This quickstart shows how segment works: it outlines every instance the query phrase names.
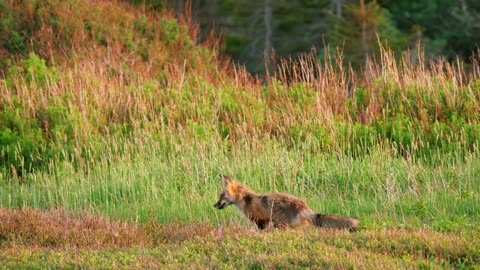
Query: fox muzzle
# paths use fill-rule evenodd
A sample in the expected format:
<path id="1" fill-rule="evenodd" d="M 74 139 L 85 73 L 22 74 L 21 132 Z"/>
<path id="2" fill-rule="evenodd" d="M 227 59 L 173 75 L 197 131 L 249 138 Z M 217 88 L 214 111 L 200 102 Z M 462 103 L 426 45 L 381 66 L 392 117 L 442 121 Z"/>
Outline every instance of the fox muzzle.
<path id="1" fill-rule="evenodd" d="M 220 202 L 218 202 L 213 206 L 216 208 L 220 210 L 226 207 L 228 205 L 224 202 L 218 201 Z"/>

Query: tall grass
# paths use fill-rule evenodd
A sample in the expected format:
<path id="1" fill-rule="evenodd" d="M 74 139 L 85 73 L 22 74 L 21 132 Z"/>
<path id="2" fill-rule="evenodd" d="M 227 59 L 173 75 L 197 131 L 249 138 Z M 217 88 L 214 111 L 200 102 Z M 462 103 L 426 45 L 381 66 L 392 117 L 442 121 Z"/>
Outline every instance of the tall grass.
<path id="1" fill-rule="evenodd" d="M 367 228 L 420 228 L 424 227 L 450 231 L 475 230 L 474 225 L 478 217 L 480 201 L 476 195 L 479 191 L 480 168 L 478 152 L 465 157 L 441 155 L 442 162 L 433 165 L 399 157 L 395 158 L 390 147 L 372 149 L 370 156 L 359 159 L 344 154 L 332 155 L 326 154 L 312 155 L 299 148 L 289 149 L 274 140 L 266 139 L 257 141 L 258 145 L 239 145 L 228 149 L 218 141 L 197 141 L 173 133 L 156 142 L 142 135 L 132 141 L 117 140 L 109 143 L 123 145 L 124 151 L 121 156 L 107 149 L 96 163 L 77 170 L 67 161 L 57 164 L 48 171 L 29 174 L 20 185 L 16 180 L 3 175 L 0 205 L 10 208 L 33 207 L 43 209 L 53 209 L 61 207 L 73 211 L 87 210 L 118 219 L 168 223 L 173 221 L 222 223 L 241 219 L 234 207 L 221 212 L 212 208 L 222 187 L 220 174 L 232 175 L 259 192 L 286 192 L 305 199 L 313 209 L 319 212 L 359 217 Z"/>
<path id="2" fill-rule="evenodd" d="M 4 78 L 0 80 L 0 188 L 0 206 L 13 208 L 32 207 L 45 209 L 62 207 L 71 210 L 87 209 L 120 219 L 154 220 L 165 223 L 175 220 L 225 222 L 237 218 L 233 208 L 220 213 L 212 208 L 221 185 L 219 177 L 223 173 L 235 177 L 261 192 L 287 192 L 306 199 L 312 208 L 321 212 L 359 217 L 367 227 L 430 227 L 442 230 L 460 230 L 474 226 L 478 219 L 480 111 L 480 70 L 477 60 L 467 70 L 461 62 L 449 63 L 443 60 L 426 63 L 421 55 L 406 54 L 398 60 L 387 50 L 383 51 L 381 59 L 369 61 L 359 74 L 345 64 L 341 54 L 324 57 L 325 63 L 319 62 L 314 52 L 295 61 L 279 61 L 276 70 L 263 82 L 218 55 L 218 39 L 213 38 L 201 44 L 196 38 L 198 27 L 179 24 L 168 11 L 157 13 L 133 8 L 128 5 L 107 1 L 70 1 L 3 1 L 2 21 L 10 26 L 1 29 L 1 35 L 24 33 L 24 46 L 30 53 L 16 50 L 22 46 L 6 48 L 10 59 L 4 63 Z"/>

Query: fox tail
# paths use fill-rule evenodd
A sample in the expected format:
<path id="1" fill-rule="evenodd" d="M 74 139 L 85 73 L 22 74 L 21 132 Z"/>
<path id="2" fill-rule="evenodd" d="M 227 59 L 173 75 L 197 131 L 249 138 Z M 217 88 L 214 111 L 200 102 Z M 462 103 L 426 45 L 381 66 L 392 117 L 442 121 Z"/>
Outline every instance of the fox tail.
<path id="1" fill-rule="evenodd" d="M 333 215 L 323 215 L 317 213 L 313 215 L 312 219 L 312 223 L 316 226 L 321 228 L 334 229 L 347 229 L 352 232 L 356 231 L 360 228 L 361 224 L 359 220 L 355 218 L 350 217 L 346 218 Z"/>

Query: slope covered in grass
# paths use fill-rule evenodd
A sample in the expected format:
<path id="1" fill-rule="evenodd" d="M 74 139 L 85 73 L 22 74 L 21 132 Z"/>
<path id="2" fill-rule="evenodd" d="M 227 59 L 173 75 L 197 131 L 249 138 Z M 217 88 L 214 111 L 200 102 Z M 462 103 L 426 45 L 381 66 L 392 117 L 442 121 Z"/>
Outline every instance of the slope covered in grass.
<path id="1" fill-rule="evenodd" d="M 250 78 L 241 69 L 229 66 L 228 61 L 220 61 L 214 38 L 199 46 L 195 37 L 198 30 L 195 26 L 180 26 L 168 12 L 149 12 L 111 1 L 3 1 L 0 4 L 3 78 L 1 82 L 1 163 L 15 173 L 43 170 L 51 161 L 68 160 L 78 164 L 95 159 L 95 147 L 103 147 L 107 138 L 130 140 L 133 134 L 146 132 L 154 137 L 172 132 L 186 138 L 199 137 L 202 141 L 214 140 L 236 145 L 244 139 L 249 145 L 264 138 L 272 138 L 281 145 L 291 147 L 314 141 L 308 150 L 314 153 L 334 153 L 340 151 L 357 156 L 378 145 L 391 145 L 404 157 L 411 155 L 430 159 L 436 149 L 444 152 L 457 151 L 463 154 L 476 150 L 479 136 L 479 69 L 476 63 L 470 71 L 465 71 L 461 63 L 451 65 L 441 60 L 430 64 L 421 63 L 421 56 L 411 56 L 396 61 L 389 52 L 377 63 L 368 63 L 362 75 L 343 69 L 340 60 L 327 57 L 326 63 L 321 64 L 311 56 L 306 56 L 294 64 L 284 61 L 279 64 L 267 87 Z M 415 64 L 410 59 L 420 57 L 420 64 Z"/>
<path id="2" fill-rule="evenodd" d="M 2 53 L 7 56 L 3 64 L 4 79 L 0 83 L 1 101 L 1 143 L 5 148 L 1 156 L 2 164 L 17 173 L 30 172 L 35 169 L 43 169 L 52 160 L 74 159 L 77 163 L 84 159 L 90 159 L 88 145 L 99 143 L 106 137 L 128 138 L 135 130 L 152 128 L 160 131 L 165 122 L 183 123 L 188 115 L 174 109 L 180 104 L 176 104 L 177 95 L 182 96 L 189 80 L 197 77 L 203 80 L 220 80 L 220 73 L 214 51 L 195 44 L 195 40 L 188 33 L 196 30 L 178 24 L 168 13 L 155 14 L 135 9 L 127 5 L 110 1 L 1 1 L 2 36 L 6 40 L 2 46 Z"/>

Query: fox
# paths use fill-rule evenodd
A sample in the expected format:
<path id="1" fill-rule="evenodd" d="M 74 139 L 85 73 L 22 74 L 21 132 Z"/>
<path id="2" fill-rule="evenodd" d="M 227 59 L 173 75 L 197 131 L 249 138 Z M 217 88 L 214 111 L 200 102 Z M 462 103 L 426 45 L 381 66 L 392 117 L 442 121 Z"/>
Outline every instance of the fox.
<path id="1" fill-rule="evenodd" d="M 347 218 L 334 215 L 325 215 L 312 211 L 304 201 L 292 195 L 282 193 L 264 194 L 258 194 L 247 186 L 227 176 L 222 176 L 223 182 L 223 188 L 218 202 L 213 205 L 216 209 L 221 210 L 232 204 L 236 206 L 238 210 L 261 230 L 263 230 L 272 225 L 276 228 L 284 229 L 289 228 L 295 228 L 306 225 L 312 225 L 319 228 L 334 229 L 344 229 L 353 232 L 357 231 L 361 225 L 360 221 L 356 218 L 350 217 Z"/>

